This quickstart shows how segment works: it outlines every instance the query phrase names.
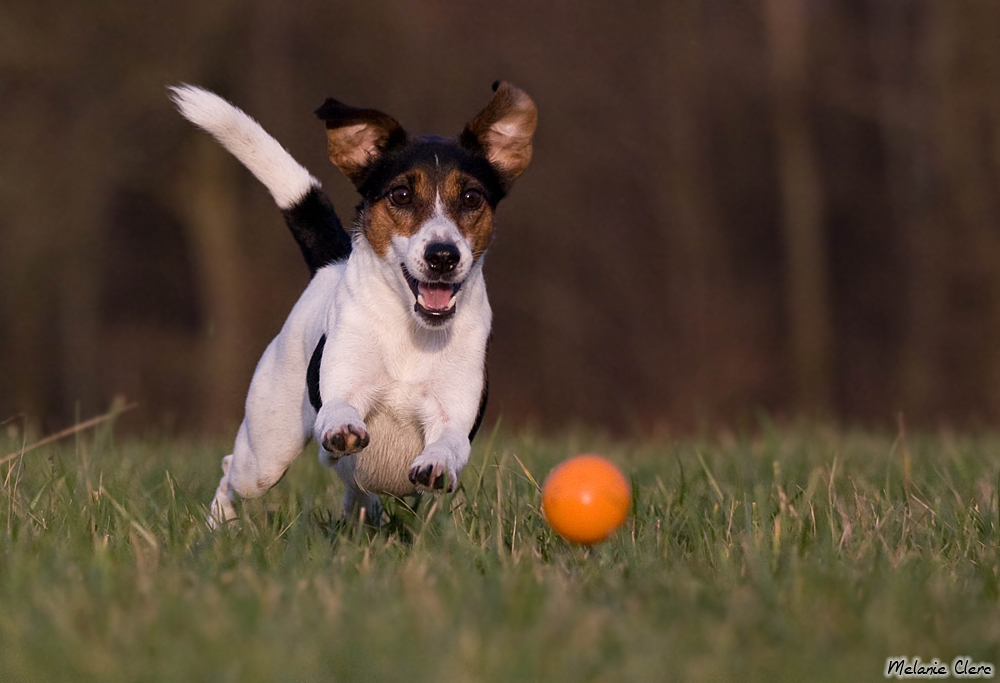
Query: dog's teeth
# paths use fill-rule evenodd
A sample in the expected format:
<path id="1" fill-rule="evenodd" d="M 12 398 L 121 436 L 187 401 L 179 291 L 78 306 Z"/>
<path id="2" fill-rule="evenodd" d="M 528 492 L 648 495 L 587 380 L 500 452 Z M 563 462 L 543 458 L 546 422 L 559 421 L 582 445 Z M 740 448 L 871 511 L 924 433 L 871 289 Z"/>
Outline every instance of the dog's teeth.
<path id="1" fill-rule="evenodd" d="M 426 308 L 426 304 L 424 298 L 422 294 L 418 294 L 417 299 L 417 303 L 422 306 Z"/>

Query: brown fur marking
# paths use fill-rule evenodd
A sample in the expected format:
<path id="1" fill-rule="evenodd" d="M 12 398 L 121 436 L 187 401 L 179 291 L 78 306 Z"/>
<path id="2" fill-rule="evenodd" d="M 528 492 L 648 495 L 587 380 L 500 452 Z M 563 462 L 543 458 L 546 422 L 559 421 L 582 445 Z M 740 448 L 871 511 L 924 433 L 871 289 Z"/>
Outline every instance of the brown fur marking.
<path id="1" fill-rule="evenodd" d="M 493 211 L 485 199 L 479 208 L 471 211 L 463 208 L 461 202 L 463 193 L 468 189 L 482 189 L 472 182 L 470 177 L 454 169 L 442 181 L 440 187 L 440 195 L 449 217 L 453 220 L 471 247 L 475 259 L 481 256 L 490 245 L 493 229 Z"/>
<path id="2" fill-rule="evenodd" d="M 435 186 L 426 172 L 418 168 L 403 174 L 387 186 L 391 188 L 401 185 L 409 187 L 412 193 L 412 204 L 402 207 L 395 207 L 387 197 L 374 204 L 363 218 L 363 229 L 366 237 L 375 252 L 381 257 L 385 256 L 394 235 L 408 237 L 414 234 L 432 214 L 435 201 Z"/>
<path id="3" fill-rule="evenodd" d="M 328 155 L 331 161 L 335 165 L 346 175 L 353 180 L 359 171 L 377 155 L 379 144 L 384 141 L 384 133 L 372 126 L 361 124 L 328 129 L 327 133 L 328 143 Z"/>

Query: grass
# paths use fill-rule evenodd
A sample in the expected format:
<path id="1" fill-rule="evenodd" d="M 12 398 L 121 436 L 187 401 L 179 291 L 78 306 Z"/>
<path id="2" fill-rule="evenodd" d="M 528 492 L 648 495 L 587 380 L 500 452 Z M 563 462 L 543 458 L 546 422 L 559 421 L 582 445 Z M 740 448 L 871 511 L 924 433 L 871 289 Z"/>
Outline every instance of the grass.
<path id="1" fill-rule="evenodd" d="M 329 680 L 400 681 L 834 681 L 881 680 L 887 655 L 905 655 L 947 661 L 958 655 L 1000 664 L 1000 577 L 998 573 L 1000 436 L 921 435 L 908 438 L 804 426 L 780 430 L 764 426 L 754 437 L 725 434 L 689 440 L 616 441 L 580 432 L 548 437 L 529 433 L 482 435 L 456 494 L 424 499 L 414 513 L 402 501 L 388 501 L 395 520 L 377 532 L 336 520 L 341 484 L 307 452 L 264 499 L 245 504 L 240 523 L 211 534 L 202 522 L 227 442 L 115 439 L 110 426 L 89 435 L 34 451 L 4 466 L 0 514 L 0 680 L 7 681 L 310 681 Z M 634 489 L 634 512 L 617 537 L 589 551 L 555 537 L 539 515 L 539 494 L 526 471 L 540 482 L 552 465 L 574 452 L 606 452 L 630 475 Z M 20 444 L 0 437 L 0 456 Z"/>

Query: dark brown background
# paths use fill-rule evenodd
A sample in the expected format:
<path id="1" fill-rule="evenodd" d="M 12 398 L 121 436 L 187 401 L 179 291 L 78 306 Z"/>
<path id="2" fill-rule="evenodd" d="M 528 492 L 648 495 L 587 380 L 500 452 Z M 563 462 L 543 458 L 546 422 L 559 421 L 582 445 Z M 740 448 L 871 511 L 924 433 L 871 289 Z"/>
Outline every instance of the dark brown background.
<path id="1" fill-rule="evenodd" d="M 902 410 L 912 423 L 996 424 L 1000 419 L 1000 7 L 994 2 L 778 0 L 755 2 L 588 3 L 567 1 L 371 3 L 176 0 L 163 3 L 34 0 L 0 5 L 0 416 L 24 413 L 50 428 L 104 409 L 116 394 L 142 403 L 131 423 L 182 430 L 232 430 L 254 365 L 307 281 L 306 268 L 265 191 L 240 166 L 171 110 L 164 86 L 183 81 L 214 88 L 253 114 L 325 183 L 342 215 L 350 219 L 356 198 L 325 157 L 323 127 L 310 113 L 327 96 L 389 111 L 414 132 L 455 132 L 489 100 L 492 80 L 505 77 L 533 94 L 541 111 L 534 162 L 500 210 L 498 237 L 486 263 L 495 316 L 492 418 L 627 428 L 734 423 L 762 409 L 780 415 L 821 413 L 847 421 L 887 422 Z"/>

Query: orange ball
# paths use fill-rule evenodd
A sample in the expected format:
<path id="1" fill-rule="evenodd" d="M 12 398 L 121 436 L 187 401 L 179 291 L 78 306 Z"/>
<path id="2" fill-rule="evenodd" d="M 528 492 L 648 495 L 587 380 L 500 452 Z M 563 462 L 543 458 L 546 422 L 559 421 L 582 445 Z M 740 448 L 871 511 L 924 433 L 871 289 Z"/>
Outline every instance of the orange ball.
<path id="1" fill-rule="evenodd" d="M 561 462 L 548 476 L 542 488 L 542 511 L 550 526 L 565 539 L 574 543 L 590 545 L 604 540 L 624 522 L 631 506 L 631 491 L 627 480 L 620 470 L 608 460 L 598 455 L 579 455 Z"/>

